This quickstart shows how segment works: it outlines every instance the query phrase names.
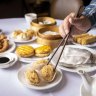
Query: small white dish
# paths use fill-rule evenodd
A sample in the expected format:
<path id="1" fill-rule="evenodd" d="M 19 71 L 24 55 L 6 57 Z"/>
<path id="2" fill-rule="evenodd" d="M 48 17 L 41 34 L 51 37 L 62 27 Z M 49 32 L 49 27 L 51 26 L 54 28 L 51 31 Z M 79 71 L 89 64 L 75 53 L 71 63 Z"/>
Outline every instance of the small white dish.
<path id="1" fill-rule="evenodd" d="M 4 53 L 0 54 L 0 58 L 5 57 L 9 59 L 9 61 L 5 63 L 2 63 L 3 65 L 8 64 L 13 61 L 13 58 L 9 55 L 11 54 L 2 54 Z M 5 59 L 4 60 L 5 62 Z"/>
<path id="2" fill-rule="evenodd" d="M 93 66 L 87 66 L 86 64 L 86 67 L 81 67 L 73 68 L 69 67 L 71 68 L 67 67 L 60 65 L 60 64 L 59 62 L 58 66 L 60 69 L 71 72 L 75 72 L 76 74 L 77 70 L 81 70 L 81 69 L 85 71 L 86 72 L 91 72 L 96 70 L 96 66 L 95 65 Z M 82 49 L 85 49 L 89 51 L 96 57 L 96 50 L 86 47 L 77 45 L 68 45 L 65 47 L 69 46 L 70 47 Z M 55 64 L 56 64 L 57 57 L 58 57 L 61 51 L 62 47 L 60 47 L 60 48 L 55 55 L 52 60 L 52 63 Z M 54 51 L 53 50 L 53 52 L 54 52 Z M 51 55 L 50 54 L 50 56 L 51 56 Z M 62 59 L 62 56 L 61 57 Z M 66 64 L 66 66 L 67 66 L 67 65 Z"/>
<path id="3" fill-rule="evenodd" d="M 91 44 L 86 45 L 82 45 L 77 43 L 73 41 L 72 43 L 75 45 L 79 45 L 87 47 L 96 47 L 96 42 Z"/>
<path id="4" fill-rule="evenodd" d="M 1 64 L 0 63 L 0 68 L 8 68 L 14 65 L 18 60 L 18 58 L 16 54 L 12 53 L 9 53 L 5 54 L 7 53 L 4 53 L 0 54 L 0 56 L 8 57 L 10 59 L 9 62 Z"/>
<path id="5" fill-rule="evenodd" d="M 35 13 L 27 13 L 26 15 L 25 13 L 25 18 L 28 25 L 30 25 L 30 24 L 32 21 L 33 20 L 37 18 L 37 14 Z"/>
<path id="6" fill-rule="evenodd" d="M 14 51 L 16 47 L 16 45 L 13 41 L 9 40 L 9 48 L 5 51 L 1 53 L 0 54 L 5 53 L 9 53 Z"/>
<path id="7" fill-rule="evenodd" d="M 32 65 L 33 64 L 29 64 L 24 66 L 19 70 L 18 75 L 18 79 L 21 83 L 22 84 L 26 87 L 31 89 L 38 90 L 44 90 L 52 88 L 56 86 L 61 82 L 63 75 L 61 70 L 57 68 L 57 75 L 54 81 L 49 83 L 47 83 L 44 85 L 40 86 L 36 86 L 32 85 L 27 82 L 24 74 L 27 68 L 31 67 Z"/>
<path id="8" fill-rule="evenodd" d="M 34 61 L 41 60 L 42 58 L 34 56 L 33 57 L 27 58 L 19 57 L 19 59 L 21 62 L 28 63 L 32 63 Z M 50 57 L 43 57 L 43 59 L 48 59 Z"/>

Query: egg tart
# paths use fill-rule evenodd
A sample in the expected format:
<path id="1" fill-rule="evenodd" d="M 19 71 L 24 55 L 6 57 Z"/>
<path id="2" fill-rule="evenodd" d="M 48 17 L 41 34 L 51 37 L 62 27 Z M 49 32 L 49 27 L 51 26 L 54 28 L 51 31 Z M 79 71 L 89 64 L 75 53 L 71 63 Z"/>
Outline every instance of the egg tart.
<path id="1" fill-rule="evenodd" d="M 35 49 L 35 55 L 39 57 L 45 57 L 49 55 L 51 53 L 52 49 L 51 47 L 47 45 L 44 45 Z"/>
<path id="2" fill-rule="evenodd" d="M 34 48 L 32 46 L 26 45 L 22 45 L 18 47 L 17 47 L 16 51 L 17 55 L 19 55 L 21 57 L 30 57 L 34 55 L 35 53 L 34 52 Z"/>

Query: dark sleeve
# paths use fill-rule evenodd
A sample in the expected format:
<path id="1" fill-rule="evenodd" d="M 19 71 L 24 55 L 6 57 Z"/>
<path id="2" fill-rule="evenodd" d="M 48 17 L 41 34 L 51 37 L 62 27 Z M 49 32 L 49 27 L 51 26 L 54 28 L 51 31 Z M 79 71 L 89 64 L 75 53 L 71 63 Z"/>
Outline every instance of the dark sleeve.
<path id="1" fill-rule="evenodd" d="M 90 22 L 91 20 L 91 25 L 94 26 L 96 26 L 96 12 L 94 13 L 93 14 L 89 16 Z"/>
<path id="2" fill-rule="evenodd" d="M 96 0 L 92 0 L 90 4 L 90 5 L 87 6 L 84 11 L 83 14 L 84 15 L 88 16 L 89 20 L 90 19 L 92 26 L 95 25 L 96 25 Z"/>

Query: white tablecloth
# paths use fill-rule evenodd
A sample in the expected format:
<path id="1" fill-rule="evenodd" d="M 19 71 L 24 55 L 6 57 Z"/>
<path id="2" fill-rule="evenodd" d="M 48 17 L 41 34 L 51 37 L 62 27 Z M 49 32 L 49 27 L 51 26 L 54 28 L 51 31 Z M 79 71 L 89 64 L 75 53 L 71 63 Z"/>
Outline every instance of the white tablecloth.
<path id="1" fill-rule="evenodd" d="M 78 74 L 63 71 L 63 75 L 64 74 L 62 82 L 57 86 L 54 88 L 50 90 L 44 91 L 37 91 L 28 89 L 21 84 L 18 80 L 17 75 L 18 70 L 23 66 L 25 65 L 23 63 L 22 65 L 19 61 L 18 63 L 11 67 L 12 68 L 4 69 L 0 69 L 0 96 L 80 96 L 80 86 L 82 82 L 82 81 L 79 75 L 76 75 Z M 28 27 L 24 18 L 15 18 L 13 19 L 0 19 L 0 29 L 1 29 L 7 34 L 8 34 L 14 30 L 17 29 L 26 29 Z M 63 21 L 58 20 L 58 24 L 59 24 Z M 93 33 L 95 32 L 93 31 L 92 31 Z"/>

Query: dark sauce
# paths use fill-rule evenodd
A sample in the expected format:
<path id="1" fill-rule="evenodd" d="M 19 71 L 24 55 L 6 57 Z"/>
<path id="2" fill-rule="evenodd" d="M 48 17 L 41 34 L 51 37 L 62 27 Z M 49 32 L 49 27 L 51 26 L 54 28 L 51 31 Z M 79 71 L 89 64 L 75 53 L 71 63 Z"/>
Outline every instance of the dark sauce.
<path id="1" fill-rule="evenodd" d="M 0 57 L 0 64 L 9 62 L 10 59 L 7 57 Z"/>

